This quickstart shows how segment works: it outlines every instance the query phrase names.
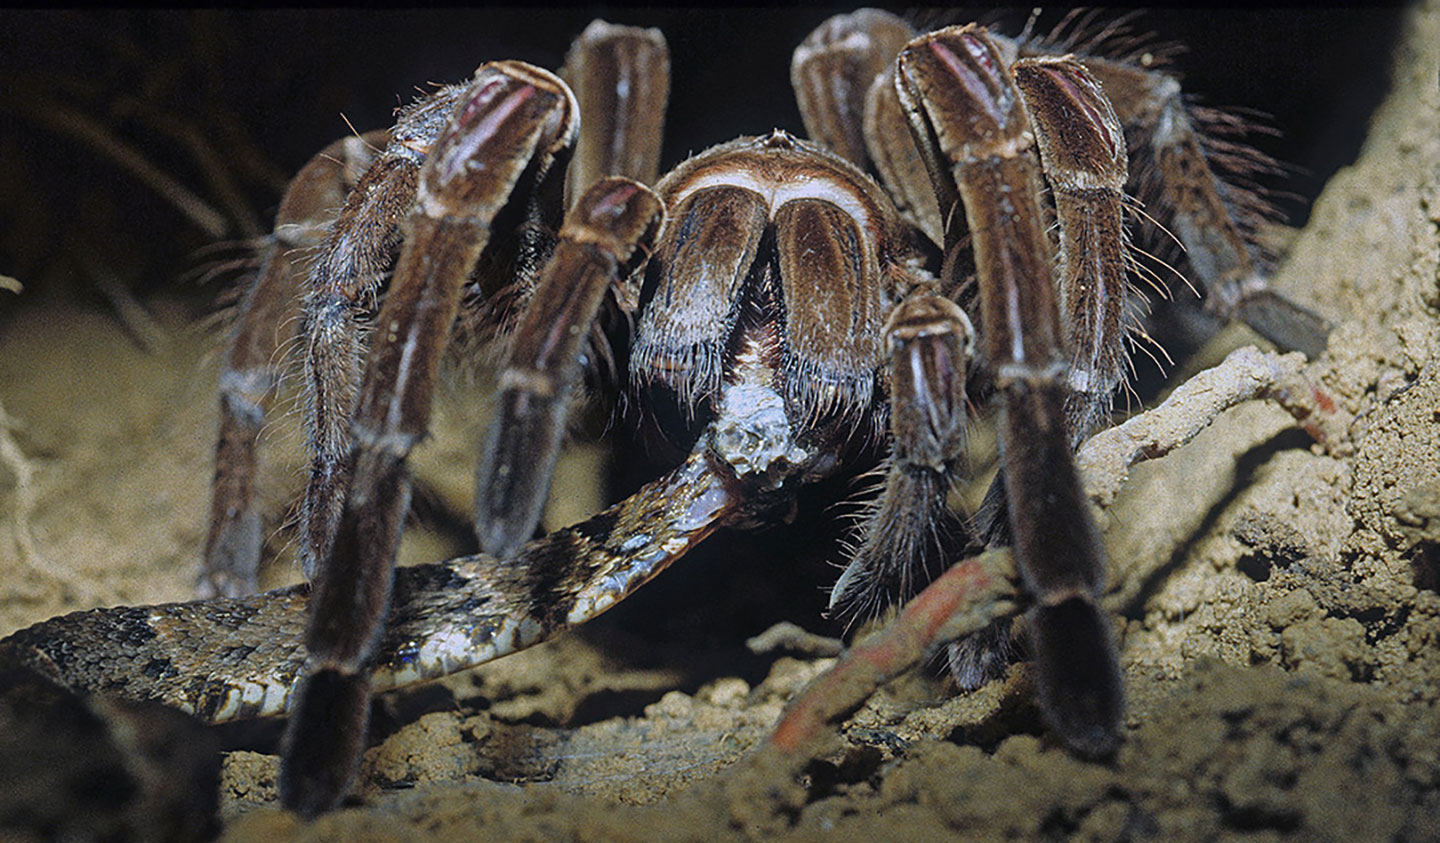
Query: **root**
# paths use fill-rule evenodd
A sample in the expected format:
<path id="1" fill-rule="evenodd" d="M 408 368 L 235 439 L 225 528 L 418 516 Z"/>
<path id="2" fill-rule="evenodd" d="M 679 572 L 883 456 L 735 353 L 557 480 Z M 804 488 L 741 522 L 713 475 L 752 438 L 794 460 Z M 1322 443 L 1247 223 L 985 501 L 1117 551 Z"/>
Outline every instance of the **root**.
<path id="1" fill-rule="evenodd" d="M 911 601 L 894 621 L 856 644 L 792 700 L 754 764 L 776 763 L 795 773 L 824 748 L 836 727 L 861 706 L 882 685 L 922 661 L 941 644 L 983 628 L 994 619 L 1017 612 L 1028 602 L 1016 578 L 1008 549 L 1001 549 L 959 562 Z M 1249 346 L 1232 352 L 1220 365 L 1193 376 L 1159 406 L 1091 438 L 1078 450 L 1077 461 L 1088 496 L 1101 508 L 1109 507 L 1128 478 L 1131 465 L 1162 456 L 1189 442 L 1228 408 L 1254 398 L 1274 398 L 1299 418 L 1303 428 L 1310 413 L 1286 400 L 1300 390 L 1305 355 L 1263 353 Z M 1123 582 L 1111 587 L 1123 591 Z"/>

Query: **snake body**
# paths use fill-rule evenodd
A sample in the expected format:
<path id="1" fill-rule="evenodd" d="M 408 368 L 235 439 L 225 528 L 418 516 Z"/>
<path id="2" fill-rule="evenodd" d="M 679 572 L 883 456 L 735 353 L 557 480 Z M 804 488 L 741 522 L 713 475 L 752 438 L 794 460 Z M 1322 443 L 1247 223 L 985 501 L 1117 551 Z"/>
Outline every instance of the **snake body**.
<path id="1" fill-rule="evenodd" d="M 482 554 L 395 570 L 391 610 L 374 666 L 373 689 L 379 691 L 443 676 L 534 645 L 603 612 L 671 564 L 731 516 L 743 502 L 714 470 L 704 448 L 700 448 L 680 467 L 591 519 L 533 541 L 507 562 Z M 26 667 L 83 694 L 112 694 L 131 699 L 154 700 L 213 722 L 286 714 L 305 664 L 304 635 L 310 586 L 303 584 L 245 597 L 82 611 L 43 621 L 0 640 L 0 666 Z"/>

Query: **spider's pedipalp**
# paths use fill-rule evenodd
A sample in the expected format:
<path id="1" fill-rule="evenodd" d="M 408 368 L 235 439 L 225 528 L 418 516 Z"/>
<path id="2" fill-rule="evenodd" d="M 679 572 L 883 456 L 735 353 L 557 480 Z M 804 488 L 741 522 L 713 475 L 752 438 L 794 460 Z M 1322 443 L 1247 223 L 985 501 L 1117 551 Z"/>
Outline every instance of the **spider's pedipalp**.
<path id="1" fill-rule="evenodd" d="M 583 344 L 608 292 L 621 283 L 649 251 L 663 218 L 663 205 L 650 189 L 627 178 L 606 178 L 590 186 L 567 216 L 555 252 L 541 275 L 517 328 L 510 355 L 500 375 L 497 413 L 492 420 L 477 475 L 476 532 L 483 549 L 501 558 L 509 558 L 534 532 L 547 497 L 574 389 L 581 377 Z"/>
<path id="2" fill-rule="evenodd" d="M 879 499 L 868 510 L 853 557 L 831 590 L 830 613 L 856 620 L 907 600 L 957 553 L 967 535 L 963 525 L 948 504 L 948 495 L 959 471 L 967 418 L 965 385 L 966 371 L 974 352 L 974 330 L 964 312 L 947 298 L 923 291 L 905 300 L 892 313 L 885 329 L 889 373 L 891 457 Z"/>

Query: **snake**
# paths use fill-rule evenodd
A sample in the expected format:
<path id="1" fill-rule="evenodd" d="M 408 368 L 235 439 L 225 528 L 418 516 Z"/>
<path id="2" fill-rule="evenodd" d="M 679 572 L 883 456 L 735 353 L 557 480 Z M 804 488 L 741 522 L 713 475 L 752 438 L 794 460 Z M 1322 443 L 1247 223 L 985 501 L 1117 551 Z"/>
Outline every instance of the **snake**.
<path id="1" fill-rule="evenodd" d="M 749 498 L 702 445 L 678 467 L 592 518 L 532 541 L 506 561 L 484 553 L 395 569 L 390 611 L 373 666 L 372 689 L 377 692 L 442 677 L 535 645 L 599 615 L 654 577 L 742 510 Z M 28 670 L 81 694 L 155 701 L 213 723 L 287 714 L 306 665 L 304 637 L 311 586 L 304 583 L 251 596 L 79 611 L 40 622 L 0 640 L 0 666 Z"/>

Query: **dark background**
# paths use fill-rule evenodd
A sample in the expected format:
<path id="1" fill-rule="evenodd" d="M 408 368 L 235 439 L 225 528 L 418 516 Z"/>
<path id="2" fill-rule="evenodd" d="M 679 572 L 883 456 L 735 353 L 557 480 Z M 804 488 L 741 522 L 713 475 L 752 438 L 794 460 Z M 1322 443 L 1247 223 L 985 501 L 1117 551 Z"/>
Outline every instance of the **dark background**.
<path id="1" fill-rule="evenodd" d="M 28 287 L 24 298 L 95 296 L 77 263 L 101 261 L 141 298 L 160 292 L 187 294 L 203 309 L 236 274 L 220 271 L 218 281 L 201 287 L 189 282 L 244 252 L 213 245 L 242 239 L 268 227 L 285 178 L 327 142 L 348 132 L 386 126 L 394 109 L 434 83 L 463 80 L 479 62 L 503 56 L 558 68 L 570 39 L 593 17 L 662 27 L 670 41 L 674 74 L 664 167 L 715 142 L 776 127 L 802 131 L 788 83 L 790 50 L 836 8 L 681 10 L 574 7 L 547 10 L 303 11 L 0 12 L 0 267 Z M 1397 10 L 1214 9 L 1159 9 L 1140 15 L 1134 28 L 1186 46 L 1173 67 L 1200 102 L 1262 111 L 1281 134 L 1255 136 L 1255 144 L 1294 169 L 1270 185 L 1295 197 L 1280 204 L 1292 223 L 1301 223 L 1325 179 L 1357 154 L 1370 111 L 1383 95 Z M 117 143 L 139 154 L 225 214 L 223 235 L 203 232 L 99 149 Z M 957 12 L 909 14 L 923 24 L 978 19 L 1014 33 L 1029 13 Z M 0 312 L 16 305 L 17 296 L 0 292 Z M 1037 31 L 1046 31 L 1061 15 L 1043 14 Z"/>

